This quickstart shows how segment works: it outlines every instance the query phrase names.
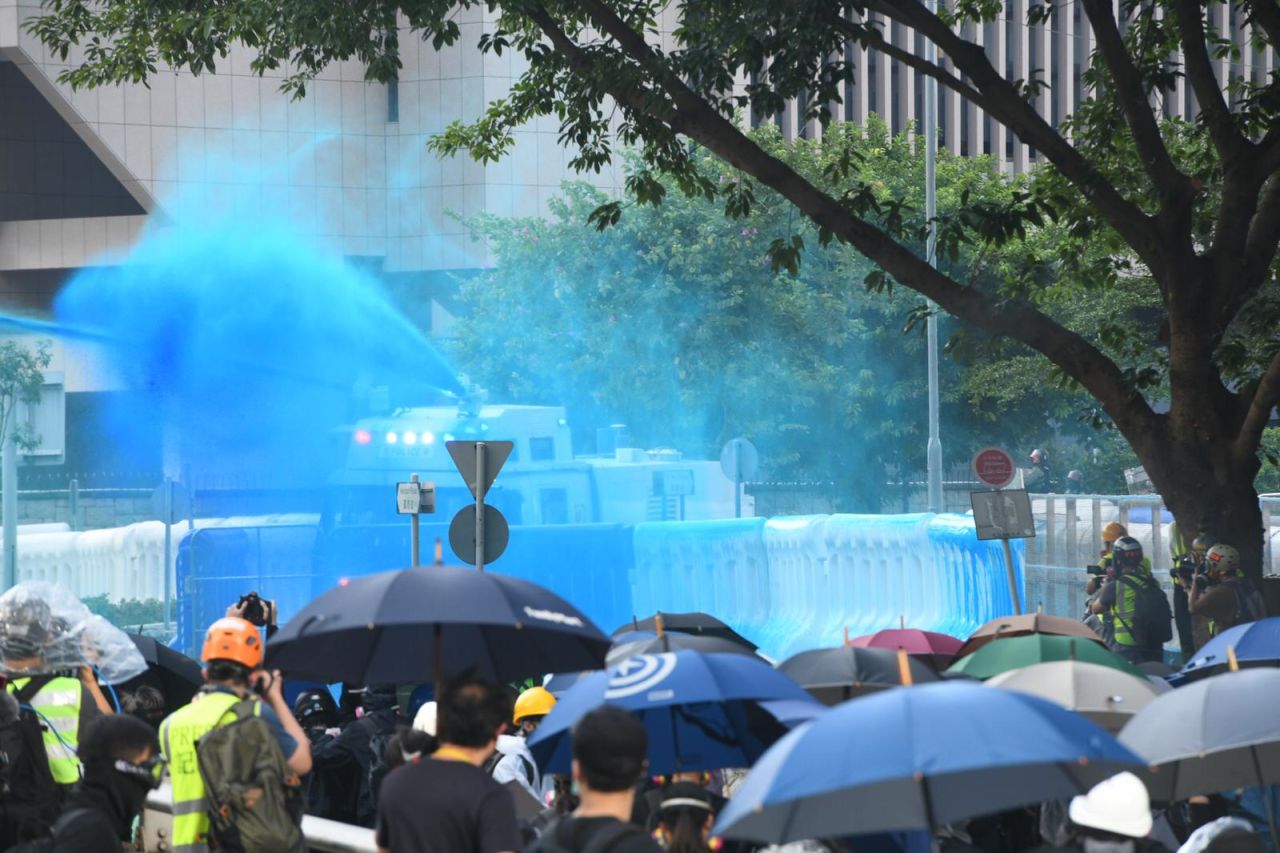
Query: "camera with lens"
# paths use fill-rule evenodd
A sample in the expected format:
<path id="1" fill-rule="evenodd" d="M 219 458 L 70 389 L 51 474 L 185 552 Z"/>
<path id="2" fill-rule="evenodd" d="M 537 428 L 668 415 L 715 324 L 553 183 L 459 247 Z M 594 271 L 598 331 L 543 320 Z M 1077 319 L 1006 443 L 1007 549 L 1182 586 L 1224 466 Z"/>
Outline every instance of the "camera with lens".
<path id="1" fill-rule="evenodd" d="M 1108 575 L 1108 570 L 1098 565 L 1089 565 L 1085 567 L 1086 573 L 1091 576 L 1098 577 L 1104 577 Z"/>
<path id="2" fill-rule="evenodd" d="M 237 604 L 243 619 L 258 627 L 264 627 L 271 623 L 270 615 L 274 609 L 273 601 L 261 598 L 256 592 L 251 592 L 240 597 Z"/>

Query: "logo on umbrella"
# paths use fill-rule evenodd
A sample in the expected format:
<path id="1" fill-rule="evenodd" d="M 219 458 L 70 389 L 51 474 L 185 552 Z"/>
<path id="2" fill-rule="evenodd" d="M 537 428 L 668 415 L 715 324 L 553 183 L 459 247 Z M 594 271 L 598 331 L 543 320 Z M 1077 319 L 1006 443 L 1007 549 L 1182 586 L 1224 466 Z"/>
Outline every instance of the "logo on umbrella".
<path id="1" fill-rule="evenodd" d="M 583 622 L 581 618 L 574 616 L 550 610 L 533 608 L 529 606 L 524 606 L 524 612 L 529 618 L 561 624 L 572 627 L 583 627 Z"/>
<path id="2" fill-rule="evenodd" d="M 606 701 L 635 695 L 641 693 L 662 682 L 671 674 L 677 663 L 675 653 L 663 653 L 661 654 L 632 657 L 618 666 L 614 671 L 605 696 Z"/>

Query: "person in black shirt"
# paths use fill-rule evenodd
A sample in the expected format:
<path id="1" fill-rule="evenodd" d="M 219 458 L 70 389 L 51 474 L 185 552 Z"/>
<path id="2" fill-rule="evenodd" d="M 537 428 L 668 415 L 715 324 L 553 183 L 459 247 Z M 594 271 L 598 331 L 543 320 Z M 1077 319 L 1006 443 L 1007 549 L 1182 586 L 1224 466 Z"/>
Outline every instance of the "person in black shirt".
<path id="1" fill-rule="evenodd" d="M 513 853 L 523 848 L 512 794 L 481 769 L 512 714 L 512 700 L 502 688 L 464 676 L 448 686 L 437 707 L 439 745 L 429 758 L 419 758 L 387 775 L 378 800 L 376 840 L 380 851 L 392 853 Z"/>
<path id="2" fill-rule="evenodd" d="M 163 766 L 155 730 L 140 719 L 127 715 L 111 715 L 98 718 L 89 724 L 80 743 L 79 753 L 84 773 L 82 781 L 69 796 L 62 814 L 52 828 L 53 850 L 57 853 L 120 853 L 122 842 L 131 840 L 133 820 L 142 812 L 148 792 L 159 784 Z"/>
<path id="3" fill-rule="evenodd" d="M 575 726 L 572 733 L 573 779 L 579 788 L 580 804 L 573 814 L 550 825 L 529 853 L 653 853 L 660 853 L 661 849 L 640 827 L 630 823 L 636 788 L 646 769 L 647 737 L 643 724 L 631 713 L 613 706 L 603 706 L 586 714 Z"/>

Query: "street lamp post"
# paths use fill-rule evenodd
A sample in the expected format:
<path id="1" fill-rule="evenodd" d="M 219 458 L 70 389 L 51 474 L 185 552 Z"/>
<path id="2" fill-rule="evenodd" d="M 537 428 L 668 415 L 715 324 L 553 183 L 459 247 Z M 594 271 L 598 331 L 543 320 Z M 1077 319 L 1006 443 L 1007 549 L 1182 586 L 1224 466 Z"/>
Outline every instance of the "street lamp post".
<path id="1" fill-rule="evenodd" d="M 927 493 L 929 511 L 934 513 L 943 512 L 942 453 L 940 430 L 938 359 L 938 337 L 936 307 L 931 300 L 928 306 L 930 312 L 927 317 L 928 387 Z M 936 268 L 936 249 L 937 239 L 936 224 L 937 82 L 933 77 L 925 76 L 924 113 L 926 207 L 928 223 L 927 261 Z M 931 64 L 937 63 L 937 49 L 932 40 L 925 38 L 925 60 Z M 936 12 L 936 0 L 925 0 L 930 13 Z"/>

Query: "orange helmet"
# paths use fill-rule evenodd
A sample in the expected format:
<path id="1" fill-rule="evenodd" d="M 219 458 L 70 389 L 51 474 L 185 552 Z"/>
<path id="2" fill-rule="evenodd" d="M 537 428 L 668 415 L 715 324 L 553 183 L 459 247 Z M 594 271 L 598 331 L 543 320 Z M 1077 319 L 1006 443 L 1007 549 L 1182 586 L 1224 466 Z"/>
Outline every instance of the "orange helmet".
<path id="1" fill-rule="evenodd" d="M 255 669 L 260 665 L 263 655 L 261 638 L 256 627 L 246 620 L 238 617 L 224 617 L 214 622 L 207 631 L 201 655 L 202 660 L 206 663 L 213 661 L 228 661 L 243 665 L 249 669 Z"/>

